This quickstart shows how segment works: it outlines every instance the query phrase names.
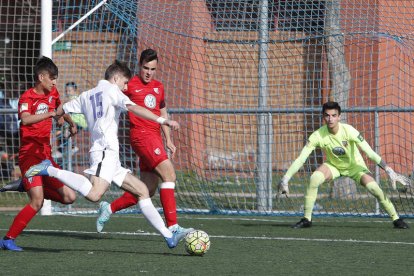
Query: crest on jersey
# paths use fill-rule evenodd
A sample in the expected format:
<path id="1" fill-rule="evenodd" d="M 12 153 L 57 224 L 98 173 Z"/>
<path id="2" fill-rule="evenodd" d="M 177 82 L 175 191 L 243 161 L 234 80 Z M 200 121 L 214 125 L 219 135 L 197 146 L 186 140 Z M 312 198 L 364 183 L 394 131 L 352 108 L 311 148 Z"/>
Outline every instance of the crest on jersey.
<path id="1" fill-rule="evenodd" d="M 157 94 L 159 94 L 159 88 L 153 88 L 154 92 Z"/>
<path id="2" fill-rule="evenodd" d="M 345 147 L 349 146 L 348 145 L 348 142 L 346 141 L 342 141 L 342 145 Z"/>
<path id="3" fill-rule="evenodd" d="M 149 94 L 145 97 L 144 102 L 145 106 L 151 109 L 154 109 L 156 106 L 156 99 L 154 95 L 150 94 Z"/>
<path id="4" fill-rule="evenodd" d="M 160 155 L 161 153 L 161 152 L 160 148 L 156 148 L 154 151 L 154 152 L 156 155 Z"/>

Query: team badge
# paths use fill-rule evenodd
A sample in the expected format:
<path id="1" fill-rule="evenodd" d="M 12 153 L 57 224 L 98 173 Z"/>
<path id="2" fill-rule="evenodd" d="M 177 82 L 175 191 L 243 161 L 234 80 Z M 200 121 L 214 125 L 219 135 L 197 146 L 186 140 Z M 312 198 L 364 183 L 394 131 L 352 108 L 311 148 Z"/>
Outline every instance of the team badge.
<path id="1" fill-rule="evenodd" d="M 346 141 L 342 141 L 342 145 L 345 147 L 349 146 L 348 145 L 348 142 Z"/>
<path id="2" fill-rule="evenodd" d="M 28 103 L 22 103 L 20 108 L 20 112 L 27 111 L 28 111 Z"/>
<path id="3" fill-rule="evenodd" d="M 154 151 L 154 152 L 156 155 L 160 155 L 161 153 L 161 152 L 160 148 L 156 148 Z"/>
<path id="4" fill-rule="evenodd" d="M 153 88 L 154 92 L 157 94 L 159 94 L 159 88 Z"/>
<path id="5" fill-rule="evenodd" d="M 156 99 L 154 95 L 150 94 L 149 94 L 145 97 L 144 102 L 145 106 L 151 109 L 154 109 L 156 106 Z"/>

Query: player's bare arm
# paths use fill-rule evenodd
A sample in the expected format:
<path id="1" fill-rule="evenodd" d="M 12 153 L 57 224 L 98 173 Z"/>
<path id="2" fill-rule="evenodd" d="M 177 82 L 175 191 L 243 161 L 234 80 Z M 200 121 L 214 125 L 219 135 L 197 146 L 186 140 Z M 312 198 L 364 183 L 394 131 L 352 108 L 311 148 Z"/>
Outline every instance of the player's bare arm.
<path id="1" fill-rule="evenodd" d="M 21 119 L 21 123 L 24 125 L 29 125 L 34 124 L 49 118 L 56 116 L 56 112 L 54 111 L 50 111 L 52 112 L 49 112 L 41 114 L 31 114 L 28 112 L 23 112 L 20 117 Z"/>
<path id="2" fill-rule="evenodd" d="M 172 159 L 175 155 L 176 151 L 176 147 L 172 141 L 171 138 L 171 132 L 169 127 L 164 125 L 161 125 L 161 128 L 165 138 L 165 145 L 170 152 Z M 168 114 L 166 106 L 165 108 L 160 109 L 161 117 L 168 119 Z"/>
<path id="3" fill-rule="evenodd" d="M 158 116 L 154 114 L 150 111 L 143 107 L 136 105 L 127 105 L 128 111 L 130 111 L 134 113 L 134 114 L 143 118 L 146 119 L 156 122 L 162 125 L 166 125 L 173 129 L 174 130 L 178 130 L 179 126 L 178 122 L 161 117 Z"/>

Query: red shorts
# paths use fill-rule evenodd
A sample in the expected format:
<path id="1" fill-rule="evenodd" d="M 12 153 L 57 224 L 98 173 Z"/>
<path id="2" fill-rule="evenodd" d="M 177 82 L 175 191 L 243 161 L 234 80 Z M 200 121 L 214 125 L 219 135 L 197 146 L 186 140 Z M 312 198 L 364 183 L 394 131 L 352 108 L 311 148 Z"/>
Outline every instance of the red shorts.
<path id="1" fill-rule="evenodd" d="M 62 182 L 55 178 L 47 176 L 36 176 L 29 178 L 23 177 L 23 184 L 26 191 L 30 190 L 32 187 L 41 186 L 47 186 L 48 188 L 56 190 L 64 186 Z M 37 164 L 43 161 L 45 157 L 36 156 L 32 155 L 19 160 L 19 166 L 23 175 L 25 175 L 26 171 L 32 166 Z M 53 167 L 60 168 L 58 164 L 56 164 L 52 158 L 48 158 L 52 163 Z"/>
<path id="2" fill-rule="evenodd" d="M 141 171 L 145 171 L 149 172 L 154 170 L 161 162 L 168 159 L 168 155 L 164 147 L 163 139 L 162 139 L 161 135 L 148 135 L 144 136 L 139 136 L 139 138 L 131 137 L 131 146 L 136 154 L 138 155 L 139 159 L 139 166 Z"/>

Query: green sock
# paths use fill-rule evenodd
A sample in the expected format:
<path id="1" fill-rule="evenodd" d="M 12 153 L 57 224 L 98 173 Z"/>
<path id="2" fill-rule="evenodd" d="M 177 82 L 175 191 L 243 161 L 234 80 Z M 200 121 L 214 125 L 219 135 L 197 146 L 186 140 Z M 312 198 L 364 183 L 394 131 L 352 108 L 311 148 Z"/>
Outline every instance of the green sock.
<path id="1" fill-rule="evenodd" d="M 366 184 L 366 187 L 369 192 L 376 197 L 383 209 L 386 211 L 393 221 L 399 218 L 399 217 L 393 204 L 392 203 L 386 196 L 379 186 L 375 181 L 373 181 Z"/>
<path id="2" fill-rule="evenodd" d="M 321 185 L 325 180 L 324 174 L 320 171 L 316 171 L 311 175 L 309 184 L 307 186 L 305 194 L 304 213 L 304 217 L 311 221 L 313 208 L 317 197 L 318 189 L 319 185 Z"/>

